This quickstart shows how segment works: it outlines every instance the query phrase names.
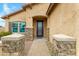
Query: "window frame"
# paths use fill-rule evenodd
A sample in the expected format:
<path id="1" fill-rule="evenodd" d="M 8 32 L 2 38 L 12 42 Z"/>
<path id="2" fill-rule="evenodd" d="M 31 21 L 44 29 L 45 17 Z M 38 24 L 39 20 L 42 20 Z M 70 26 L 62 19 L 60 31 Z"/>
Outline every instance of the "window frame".
<path id="1" fill-rule="evenodd" d="M 25 23 L 25 28 L 24 26 L 25 30 L 25 31 L 21 33 L 27 32 L 26 31 L 26 22 L 24 21 L 15 21 L 11 22 L 12 24 L 11 28 L 11 32 L 13 32 L 13 28 L 17 28 L 17 27 L 13 27 L 13 23 L 16 22 L 18 23 L 18 27 L 17 33 L 22 31 L 20 31 L 21 26 L 20 28 L 20 23 L 23 22 Z M 16 33 L 15 31 L 14 33 Z"/>

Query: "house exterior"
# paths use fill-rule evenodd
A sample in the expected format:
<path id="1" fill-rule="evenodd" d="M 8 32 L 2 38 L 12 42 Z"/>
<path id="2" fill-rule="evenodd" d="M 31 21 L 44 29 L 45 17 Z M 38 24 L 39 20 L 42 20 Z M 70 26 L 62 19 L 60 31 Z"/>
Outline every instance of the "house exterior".
<path id="1" fill-rule="evenodd" d="M 41 37 L 39 36 L 43 37 L 41 36 L 48 37 L 46 36 L 47 32 L 46 34 L 47 30 L 45 29 L 47 29 L 46 24 L 47 26 L 47 17 L 46 12 L 49 6 L 49 4 L 30 4 L 23 6 L 23 9 L 16 12 L 3 17 L 2 18 L 6 20 L 6 28 L 5 26 L 6 30 L 6 31 L 10 31 L 15 33 L 16 32 L 22 33 L 26 34 L 27 38 L 28 39 L 34 40 L 32 39 L 37 37 L 37 36 Z M 20 27 L 18 26 L 22 26 L 22 28 L 18 28 Z M 39 29 L 40 26 L 41 29 Z M 23 31 L 20 30 L 22 29 Z M 38 27 L 37 25 L 38 23 Z"/>
<path id="2" fill-rule="evenodd" d="M 76 55 L 79 55 L 79 42 L 78 44 L 79 40 L 79 21 L 78 16 L 79 18 L 78 14 L 79 16 L 79 4 L 66 4 L 68 3 L 64 4 L 60 4 L 54 3 L 56 4 L 52 3 L 36 3 L 34 4 L 30 3 L 32 4 L 28 4 L 22 7 L 24 8 L 18 11 L 2 17 L 2 18 L 6 20 L 6 25 L 5 27 L 6 31 L 10 31 L 14 33 L 22 33 L 26 35 L 26 39 L 29 40 L 34 40 L 34 38 L 40 37 L 44 37 L 48 39 L 51 43 L 53 43 L 52 39 L 52 35 L 57 34 L 64 34 L 74 37 L 76 40 L 76 52 L 77 50 L 76 54 L 77 53 Z"/>

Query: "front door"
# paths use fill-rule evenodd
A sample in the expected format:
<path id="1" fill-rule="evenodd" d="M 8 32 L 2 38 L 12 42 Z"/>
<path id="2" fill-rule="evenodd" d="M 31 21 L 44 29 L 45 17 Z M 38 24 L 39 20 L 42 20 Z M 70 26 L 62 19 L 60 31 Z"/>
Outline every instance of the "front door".
<path id="1" fill-rule="evenodd" d="M 43 28 L 43 20 L 37 20 L 37 37 L 43 37 L 43 31 L 44 33 Z"/>

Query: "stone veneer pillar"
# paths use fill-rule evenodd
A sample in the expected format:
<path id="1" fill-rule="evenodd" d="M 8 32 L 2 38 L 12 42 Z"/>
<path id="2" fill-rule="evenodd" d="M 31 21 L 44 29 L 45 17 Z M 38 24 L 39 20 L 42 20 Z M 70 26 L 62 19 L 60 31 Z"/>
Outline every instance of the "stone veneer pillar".
<path id="1" fill-rule="evenodd" d="M 27 40 L 33 40 L 33 28 L 26 28 L 26 37 L 25 35 L 26 39 Z"/>
<path id="2" fill-rule="evenodd" d="M 2 47 L 3 45 L 2 50 L 2 55 L 5 56 L 11 56 L 9 55 L 13 56 L 17 56 L 22 55 L 20 56 L 24 55 L 25 42 L 25 38 L 24 35 L 18 34 L 16 33 L 14 34 L 2 37 L 1 39 L 2 41 Z"/>
<path id="3" fill-rule="evenodd" d="M 69 55 L 73 56 L 74 55 L 75 57 L 76 53 L 76 42 L 75 38 L 61 34 L 55 34 L 57 35 L 53 35 L 52 41 L 54 42 L 50 44 L 52 45 L 49 47 L 51 51 L 50 50 L 51 54 L 51 55 L 56 56 L 71 56 Z"/>

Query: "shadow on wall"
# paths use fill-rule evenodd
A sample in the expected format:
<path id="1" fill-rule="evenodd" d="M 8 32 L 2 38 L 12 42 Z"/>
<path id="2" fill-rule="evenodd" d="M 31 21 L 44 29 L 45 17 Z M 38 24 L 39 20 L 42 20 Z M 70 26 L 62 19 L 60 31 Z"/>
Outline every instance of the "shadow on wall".
<path id="1" fill-rule="evenodd" d="M 60 3 L 55 3 L 51 8 L 49 13 L 48 14 L 50 17 L 51 13 L 52 12 L 53 12 L 59 4 Z M 51 2 L 50 6 L 52 4 Z"/>

